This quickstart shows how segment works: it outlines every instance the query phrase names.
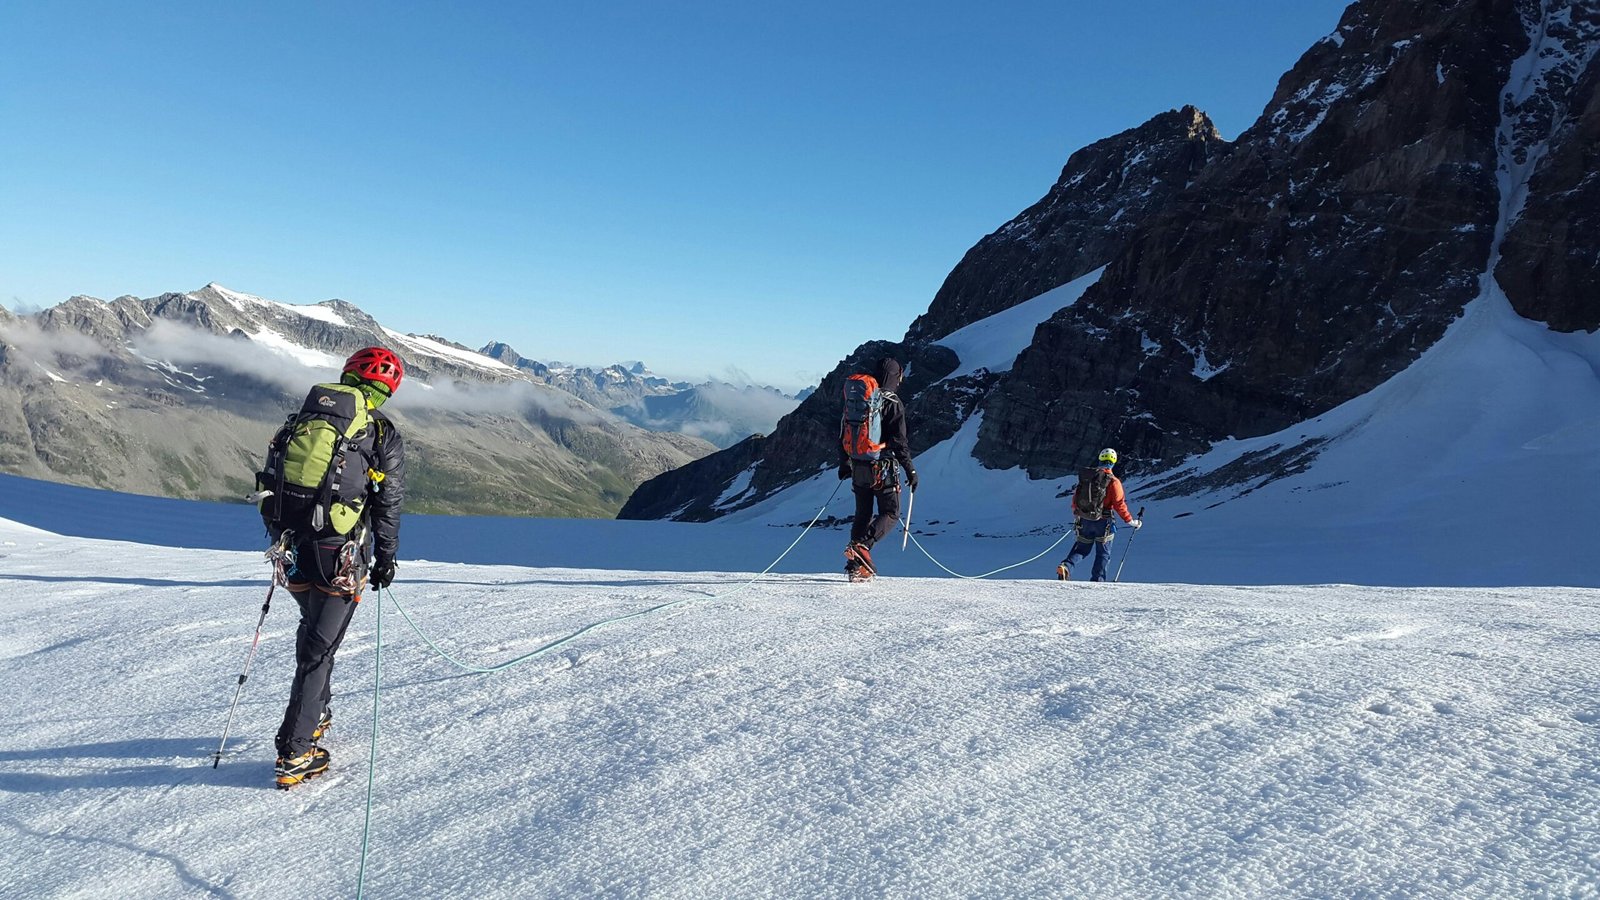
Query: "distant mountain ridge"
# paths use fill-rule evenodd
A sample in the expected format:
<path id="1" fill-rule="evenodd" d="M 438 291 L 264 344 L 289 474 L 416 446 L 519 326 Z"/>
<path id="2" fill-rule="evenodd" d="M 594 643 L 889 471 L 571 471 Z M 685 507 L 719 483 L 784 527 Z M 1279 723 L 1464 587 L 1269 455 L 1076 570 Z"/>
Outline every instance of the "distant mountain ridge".
<path id="1" fill-rule="evenodd" d="M 794 409 L 803 398 L 793 397 L 771 386 L 738 385 L 710 380 L 699 384 L 670 380 L 653 374 L 642 362 L 620 363 L 598 369 L 529 360 L 503 342 L 491 342 L 478 352 L 525 372 L 533 379 L 566 392 L 648 430 L 678 432 L 695 436 L 725 448 L 753 434 L 770 431 L 783 416 Z"/>
<path id="2" fill-rule="evenodd" d="M 406 383 L 386 409 L 406 431 L 410 453 L 411 509 L 434 512 L 566 516 L 611 516 L 641 480 L 703 455 L 715 447 L 691 435 L 643 430 L 504 363 L 437 336 L 401 334 L 341 299 L 303 306 L 280 303 L 211 284 L 197 291 L 108 301 L 78 296 L 34 315 L 0 315 L 0 471 L 127 491 L 196 499 L 237 499 L 247 492 L 269 435 L 314 382 L 334 378 L 343 359 L 358 347 L 377 344 L 393 348 L 407 364 Z"/>

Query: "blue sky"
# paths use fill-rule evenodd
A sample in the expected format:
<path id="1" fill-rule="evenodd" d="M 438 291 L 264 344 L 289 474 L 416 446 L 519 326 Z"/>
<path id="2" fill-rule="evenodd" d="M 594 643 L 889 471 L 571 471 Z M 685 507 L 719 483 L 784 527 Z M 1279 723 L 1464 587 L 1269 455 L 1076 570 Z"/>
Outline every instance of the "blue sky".
<path id="1" fill-rule="evenodd" d="M 73 294 L 145 296 L 217 283 L 295 304 L 342 296 L 399 330 L 436 333 L 471 346 L 502 339 L 532 358 L 597 363 L 640 358 L 662 373 L 686 377 L 735 374 L 793 389 L 816 379 L 863 339 L 900 337 L 969 246 L 1044 194 L 1073 150 L 1188 102 L 1205 109 L 1230 139 L 1259 116 L 1279 77 L 1314 40 L 1334 29 L 1345 3 L 1325 0 L 1109 3 L 721 4 L 5 4 L 0 19 L 0 301 L 13 308 L 49 306 Z"/>

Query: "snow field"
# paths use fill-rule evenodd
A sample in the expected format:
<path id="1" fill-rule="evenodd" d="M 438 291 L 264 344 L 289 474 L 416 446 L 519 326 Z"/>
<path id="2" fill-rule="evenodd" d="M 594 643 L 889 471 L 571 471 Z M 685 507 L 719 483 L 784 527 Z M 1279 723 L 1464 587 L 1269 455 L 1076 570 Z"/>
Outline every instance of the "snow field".
<path id="1" fill-rule="evenodd" d="M 742 593 L 611 626 L 499 676 L 466 676 L 433 655 L 390 606 L 383 611 L 383 688 L 368 897 L 721 896 L 1585 895 L 1600 892 L 1600 653 L 1600 591 L 1585 589 L 1382 589 L 1333 585 L 1256 588 L 891 578 L 853 587 L 833 573 L 779 575 Z M 277 595 L 222 767 L 209 766 L 264 592 L 266 567 L 257 554 L 172 549 L 61 537 L 0 522 L 0 671 L 14 698 L 0 730 L 0 895 L 20 897 L 263 897 L 354 894 L 365 796 L 377 603 L 365 601 L 339 654 L 330 775 L 288 793 L 271 788 L 272 742 L 292 670 L 293 600 Z M 746 576 L 406 563 L 394 595 L 445 650 L 477 664 L 498 663 L 613 615 L 733 588 Z"/>

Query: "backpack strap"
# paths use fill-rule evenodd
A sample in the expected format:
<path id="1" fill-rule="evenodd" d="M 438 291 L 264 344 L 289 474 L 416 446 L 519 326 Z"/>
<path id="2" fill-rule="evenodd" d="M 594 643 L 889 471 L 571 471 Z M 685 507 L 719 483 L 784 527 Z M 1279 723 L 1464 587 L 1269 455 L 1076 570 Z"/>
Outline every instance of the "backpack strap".
<path id="1" fill-rule="evenodd" d="M 273 511 L 270 518 L 274 522 L 281 521 L 286 475 L 283 457 L 293 433 L 293 428 L 300 415 L 296 413 L 288 416 L 269 444 L 267 459 L 269 464 L 265 471 L 257 473 L 258 489 L 272 490 Z"/>

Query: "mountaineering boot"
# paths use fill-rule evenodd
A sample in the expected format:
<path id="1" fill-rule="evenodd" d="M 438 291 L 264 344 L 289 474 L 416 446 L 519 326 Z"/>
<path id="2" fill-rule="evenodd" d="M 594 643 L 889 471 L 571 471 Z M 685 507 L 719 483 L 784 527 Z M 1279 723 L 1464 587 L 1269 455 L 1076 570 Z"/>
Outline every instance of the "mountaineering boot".
<path id="1" fill-rule="evenodd" d="M 1065 563 L 1062 563 L 1058 565 L 1056 572 L 1059 580 L 1065 581 L 1070 580 L 1070 571 Z"/>
<path id="2" fill-rule="evenodd" d="M 868 547 L 859 541 L 850 543 L 844 552 L 846 559 L 854 561 L 864 570 L 864 574 L 870 577 L 876 574 Z"/>
<path id="3" fill-rule="evenodd" d="M 326 771 L 329 765 L 330 757 L 328 751 L 320 747 L 315 746 L 300 756 L 287 760 L 278 758 L 275 769 L 275 781 L 278 789 L 285 790 L 319 775 Z"/>
<path id="4" fill-rule="evenodd" d="M 311 741 L 318 742 L 333 723 L 333 718 L 330 710 L 325 709 L 322 713 L 316 726 L 311 735 Z"/>
<path id="5" fill-rule="evenodd" d="M 849 582 L 856 583 L 868 581 L 873 578 L 873 574 L 866 568 L 853 558 L 846 563 L 845 570 Z"/>

